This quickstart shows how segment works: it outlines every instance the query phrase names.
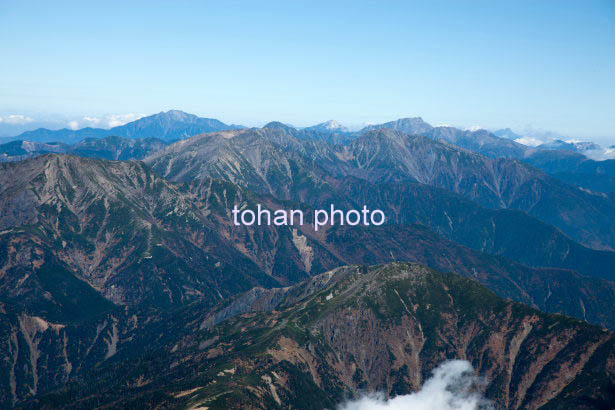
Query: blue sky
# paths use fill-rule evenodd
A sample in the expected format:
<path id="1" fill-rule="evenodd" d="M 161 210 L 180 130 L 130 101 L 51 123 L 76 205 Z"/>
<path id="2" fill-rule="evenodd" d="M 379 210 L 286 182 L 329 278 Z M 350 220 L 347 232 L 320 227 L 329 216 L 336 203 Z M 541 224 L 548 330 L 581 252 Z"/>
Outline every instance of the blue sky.
<path id="1" fill-rule="evenodd" d="M 256 126 L 273 119 L 303 126 L 334 118 L 348 125 L 385 121 L 405 116 L 421 116 L 432 124 L 547 129 L 578 137 L 610 137 L 615 142 L 615 1 L 556 1 L 314 2 L 211 2 L 169 1 L 41 2 L 1 0 L 0 5 L 0 114 L 39 116 L 55 114 L 70 116 L 138 113 L 149 114 L 173 108 L 234 123 Z"/>

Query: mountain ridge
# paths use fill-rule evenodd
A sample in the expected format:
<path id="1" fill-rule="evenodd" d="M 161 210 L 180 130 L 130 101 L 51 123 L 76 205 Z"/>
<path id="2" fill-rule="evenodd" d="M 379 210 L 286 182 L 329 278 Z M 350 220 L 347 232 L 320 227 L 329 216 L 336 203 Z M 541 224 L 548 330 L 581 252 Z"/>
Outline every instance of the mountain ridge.
<path id="1" fill-rule="evenodd" d="M 27 131 L 16 136 L 14 140 L 25 140 L 35 142 L 52 142 L 75 143 L 86 138 L 103 138 L 109 136 L 117 136 L 131 138 L 144 138 L 151 137 L 169 141 L 181 139 L 205 132 L 210 132 L 242 128 L 242 126 L 224 124 L 218 120 L 210 118 L 203 118 L 177 110 L 171 110 L 144 117 L 126 124 L 106 129 L 88 127 L 77 130 L 66 129 L 52 130 L 42 128 L 32 131 Z"/>
<path id="2" fill-rule="evenodd" d="M 615 242 L 615 226 L 608 221 L 615 212 L 614 202 L 608 195 L 586 191 L 566 184 L 531 166 L 517 160 L 501 158 L 495 159 L 422 136 L 414 136 L 388 129 L 371 131 L 343 145 L 330 143 L 324 140 L 302 139 L 292 128 L 247 129 L 215 134 L 203 134 L 170 146 L 143 160 L 161 175 L 177 182 L 202 177 L 221 178 L 261 193 L 268 193 L 285 200 L 292 199 L 309 203 L 308 193 L 326 189 L 327 195 L 320 191 L 317 201 L 325 203 L 324 197 L 330 197 L 335 181 L 350 176 L 376 183 L 409 181 L 430 185 L 456 193 L 486 208 L 499 209 L 505 208 L 526 211 L 532 216 L 554 226 L 584 245 L 598 249 L 613 249 Z"/>
<path id="3" fill-rule="evenodd" d="M 290 288 L 268 290 L 254 289 L 212 309 L 182 311 L 171 323 L 189 323 L 189 332 L 179 331 L 169 339 L 154 337 L 155 342 L 140 358 L 136 369 L 124 360 L 110 361 L 83 375 L 58 391 L 24 403 L 25 408 L 80 408 L 109 403 L 136 408 L 146 403 L 161 408 L 204 406 L 213 409 L 301 408 L 332 407 L 364 390 L 380 390 L 390 397 L 417 391 L 438 363 L 453 358 L 467 359 L 486 380 L 485 394 L 502 408 L 564 408 L 591 409 L 598 405 L 607 406 L 613 398 L 613 361 L 615 346 L 612 333 L 563 316 L 546 314 L 500 298 L 474 282 L 452 274 L 443 274 L 416 264 L 395 263 L 386 265 L 341 267 Z M 135 331 L 118 319 L 117 327 L 126 338 Z M 118 358 L 128 353 L 119 347 Z"/>

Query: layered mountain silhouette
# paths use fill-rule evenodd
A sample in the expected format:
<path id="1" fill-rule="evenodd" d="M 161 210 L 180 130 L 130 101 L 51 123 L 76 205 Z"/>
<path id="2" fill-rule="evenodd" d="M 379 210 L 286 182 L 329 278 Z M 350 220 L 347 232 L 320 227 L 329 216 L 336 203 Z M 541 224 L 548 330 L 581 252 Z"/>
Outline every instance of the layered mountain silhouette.
<path id="1" fill-rule="evenodd" d="M 426 136 L 437 141 L 448 143 L 494 158 L 517 158 L 535 166 L 563 181 L 593 190 L 612 193 L 615 188 L 610 171 L 604 171 L 603 161 L 596 161 L 596 166 L 582 153 L 598 145 L 590 143 L 568 143 L 557 140 L 536 148 L 524 146 L 513 141 L 522 137 L 508 129 L 497 130 L 492 133 L 484 129 L 472 130 L 463 130 L 449 126 L 432 126 L 419 117 L 401 119 L 385 123 L 370 125 L 356 132 L 351 132 L 344 126 L 333 120 L 301 129 L 275 122 L 268 124 L 263 128 L 283 128 L 298 138 L 326 141 L 335 144 L 344 144 L 370 131 L 381 129 L 392 129 L 406 134 Z M 59 130 L 39 129 L 22 133 L 9 143 L 0 145 L 0 161 L 20 160 L 50 152 L 73 152 L 71 145 L 77 144 L 86 139 L 103 139 L 108 136 L 139 139 L 144 138 L 162 139 L 166 142 L 187 138 L 197 134 L 225 130 L 246 128 L 238 125 L 227 125 L 215 119 L 203 118 L 177 110 L 171 110 L 140 119 L 127 124 L 109 129 L 84 128 L 79 130 Z M 140 159 L 152 153 L 161 147 L 154 148 L 149 144 L 152 149 L 143 151 L 138 148 L 134 154 L 123 152 L 90 151 L 90 155 L 110 159 Z M 578 154 L 577 159 L 562 169 L 564 163 L 563 159 L 570 156 L 573 152 Z M 577 168 L 580 162 L 584 163 L 582 169 Z"/>
<path id="2" fill-rule="evenodd" d="M 91 128 L 90 127 L 76 130 L 66 129 L 57 130 L 39 129 L 25 132 L 14 138 L 18 140 L 24 140 L 34 142 L 60 142 L 71 144 L 86 138 L 103 138 L 107 136 L 116 136 L 132 138 L 156 138 L 167 141 L 171 141 L 186 138 L 200 133 L 218 131 L 236 128 L 240 128 L 240 126 L 225 124 L 218 120 L 209 118 L 203 118 L 177 110 L 171 110 L 142 118 L 124 125 L 114 127 L 109 129 Z"/>
<path id="3" fill-rule="evenodd" d="M 485 131 L 430 126 L 419 118 L 404 119 L 351 132 L 331 121 L 301 130 L 276 121 L 259 128 L 237 128 L 172 110 L 113 129 L 114 133 L 66 142 L 15 141 L 1 146 L 0 181 L 0 364 L 0 401 L 4 407 L 42 408 L 145 407 L 170 408 L 332 408 L 364 391 L 379 391 L 390 397 L 418 391 L 433 369 L 448 359 L 466 359 L 487 382 L 481 392 L 501 408 L 607 408 L 613 400 L 613 334 L 606 328 L 615 329 L 615 201 L 608 189 L 609 162 L 596 162 L 570 151 L 530 149 Z M 313 210 L 334 204 L 337 209 L 381 209 L 387 217 L 383 226 L 326 225 L 316 232 L 310 222 Z M 303 209 L 307 222 L 304 226 L 234 225 L 231 208 L 256 209 L 258 203 L 267 209 Z"/>

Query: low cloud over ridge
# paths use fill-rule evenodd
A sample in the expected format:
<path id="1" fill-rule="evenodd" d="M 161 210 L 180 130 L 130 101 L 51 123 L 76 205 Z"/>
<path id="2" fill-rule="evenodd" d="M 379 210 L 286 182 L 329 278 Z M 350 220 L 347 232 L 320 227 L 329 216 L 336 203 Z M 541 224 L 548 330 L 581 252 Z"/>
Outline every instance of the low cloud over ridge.
<path id="1" fill-rule="evenodd" d="M 68 128 L 75 130 L 80 128 L 89 127 L 109 129 L 118 126 L 137 120 L 145 116 L 144 114 L 129 113 L 127 114 L 112 114 L 98 117 L 94 116 L 85 116 L 79 119 L 70 121 L 68 124 Z"/>
<path id="2" fill-rule="evenodd" d="M 433 372 L 432 376 L 426 380 L 421 390 L 412 394 L 398 396 L 388 400 L 381 394 L 369 394 L 357 400 L 347 402 L 339 406 L 337 410 L 480 410 L 494 410 L 492 403 L 483 396 L 482 392 L 486 381 L 477 375 L 469 362 L 464 360 L 452 360 L 440 364 Z"/>

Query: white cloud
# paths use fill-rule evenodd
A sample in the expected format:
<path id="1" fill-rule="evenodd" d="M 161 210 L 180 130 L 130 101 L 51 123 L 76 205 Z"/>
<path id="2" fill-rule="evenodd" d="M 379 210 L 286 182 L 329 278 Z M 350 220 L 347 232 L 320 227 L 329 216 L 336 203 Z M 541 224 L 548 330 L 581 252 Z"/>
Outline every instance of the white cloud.
<path id="1" fill-rule="evenodd" d="M 542 140 L 534 137 L 526 136 L 524 137 L 513 140 L 516 142 L 523 145 L 534 147 L 538 146 L 546 142 Z"/>
<path id="2" fill-rule="evenodd" d="M 466 130 L 474 132 L 485 128 L 481 127 L 483 126 L 478 125 L 474 125 L 467 128 L 466 129 Z"/>
<path id="3" fill-rule="evenodd" d="M 615 148 L 608 148 L 604 149 L 585 150 L 583 154 L 593 160 L 600 161 L 610 159 L 615 159 Z"/>
<path id="4" fill-rule="evenodd" d="M 480 393 L 484 388 L 485 380 L 477 375 L 469 362 L 462 360 L 452 360 L 440 364 L 433 372 L 432 377 L 427 380 L 419 392 L 398 396 L 386 401 L 382 394 L 368 395 L 354 401 L 347 402 L 338 407 L 338 410 L 463 410 L 494 409 L 493 404 Z"/>
<path id="5" fill-rule="evenodd" d="M 110 128 L 123 125 L 130 122 L 137 120 L 145 116 L 144 114 L 129 113 L 127 114 L 118 114 L 107 116 L 104 121 L 106 121 L 106 127 Z"/>
<path id="6" fill-rule="evenodd" d="M 34 119 L 30 117 L 18 114 L 10 114 L 12 115 L 0 116 L 0 123 L 2 123 L 14 125 L 21 125 L 29 123 L 34 121 Z"/>
<path id="7" fill-rule="evenodd" d="M 69 127 L 73 129 L 89 127 L 98 128 L 103 128 L 107 129 L 126 124 L 126 123 L 134 121 L 145 116 L 144 114 L 129 113 L 125 114 L 111 114 L 98 117 L 94 116 L 84 116 L 78 119 L 69 122 Z"/>
<path id="8" fill-rule="evenodd" d="M 89 126 L 97 127 L 101 123 L 101 119 L 96 117 L 84 116 L 82 119 L 83 122 Z"/>

